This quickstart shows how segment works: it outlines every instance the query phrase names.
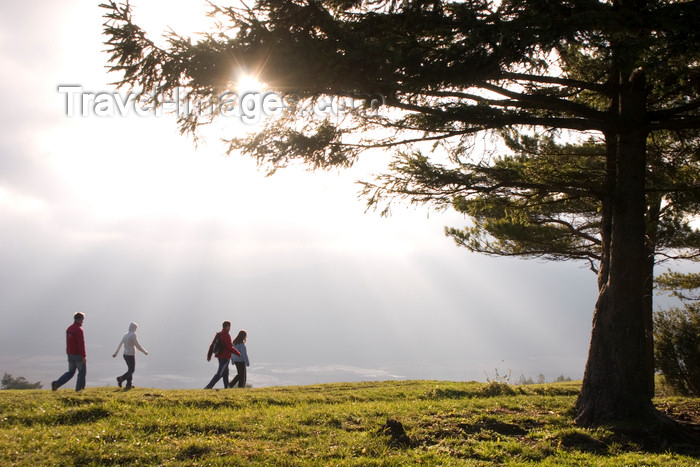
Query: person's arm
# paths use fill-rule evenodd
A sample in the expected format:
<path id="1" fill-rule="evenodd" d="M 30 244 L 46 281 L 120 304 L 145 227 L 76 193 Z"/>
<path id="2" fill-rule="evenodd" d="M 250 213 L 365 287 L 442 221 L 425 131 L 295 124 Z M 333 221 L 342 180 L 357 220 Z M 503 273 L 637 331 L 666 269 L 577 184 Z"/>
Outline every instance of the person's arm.
<path id="1" fill-rule="evenodd" d="M 120 342 L 118 346 L 113 355 L 113 357 L 116 357 L 118 354 L 121 348 L 124 343 L 125 338 L 123 337 Z"/>
<path id="2" fill-rule="evenodd" d="M 78 342 L 79 351 L 83 358 L 83 362 L 87 361 L 86 360 L 86 350 L 85 346 L 84 333 L 82 329 L 83 328 L 79 328 L 79 332 L 77 336 Z"/>
<path id="3" fill-rule="evenodd" d="M 224 337 L 223 342 L 225 346 L 227 346 L 232 353 L 240 357 L 241 355 L 239 351 L 235 348 L 229 335 L 226 334 L 221 337 Z"/>
<path id="4" fill-rule="evenodd" d="M 134 333 L 134 345 L 135 347 L 146 355 L 148 355 L 148 353 L 140 344 L 136 335 Z"/>

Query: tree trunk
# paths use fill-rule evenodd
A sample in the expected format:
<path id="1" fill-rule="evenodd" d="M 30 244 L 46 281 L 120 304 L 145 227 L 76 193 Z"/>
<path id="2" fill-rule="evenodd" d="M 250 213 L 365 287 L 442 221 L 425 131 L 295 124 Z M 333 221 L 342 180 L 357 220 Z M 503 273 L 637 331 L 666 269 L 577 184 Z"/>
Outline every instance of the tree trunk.
<path id="1" fill-rule="evenodd" d="M 661 195 L 653 194 L 647 194 L 646 231 L 646 275 L 644 297 L 644 318 L 647 348 L 647 373 L 649 376 L 648 387 L 649 397 L 653 399 L 655 392 L 655 383 L 654 378 L 655 368 L 654 345 L 653 304 L 654 280 L 655 254 L 658 236 L 658 232 L 662 199 Z"/>
<path id="2" fill-rule="evenodd" d="M 604 276 L 599 277 L 599 295 L 594 314 L 591 342 L 581 392 L 577 401 L 577 423 L 584 426 L 608 425 L 642 418 L 650 421 L 657 418 L 651 400 L 650 377 L 653 385 L 653 363 L 649 359 L 645 294 L 648 275 L 648 257 L 645 242 L 645 173 L 646 169 L 645 88 L 643 74 L 621 73 L 617 124 L 615 130 L 606 136 L 609 157 L 614 157 L 615 181 L 604 201 L 603 214 L 610 217 L 603 222 L 611 227 L 608 250 L 604 255 L 608 265 L 599 269 Z"/>

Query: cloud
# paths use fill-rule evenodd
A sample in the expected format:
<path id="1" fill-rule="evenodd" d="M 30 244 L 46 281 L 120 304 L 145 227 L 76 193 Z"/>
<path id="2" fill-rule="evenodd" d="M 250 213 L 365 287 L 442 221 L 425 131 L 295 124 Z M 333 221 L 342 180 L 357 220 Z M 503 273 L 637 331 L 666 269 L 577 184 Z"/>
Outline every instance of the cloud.
<path id="1" fill-rule="evenodd" d="M 31 196 L 18 193 L 8 188 L 4 188 L 0 185 L 0 212 L 4 211 L 9 212 L 10 215 L 36 215 L 46 211 L 47 209 L 47 203 L 43 200 Z"/>
<path id="2" fill-rule="evenodd" d="M 137 357 L 137 386 L 202 388 L 216 369 L 204 359 L 209 342 L 225 318 L 249 332 L 250 382 L 253 386 L 403 378 L 476 380 L 503 362 L 527 374 L 582 372 L 596 291 L 594 275 L 573 265 L 542 264 L 469 255 L 443 236 L 443 226 L 465 223 L 460 215 L 399 208 L 387 219 L 365 212 L 354 182 L 383 166 L 373 159 L 341 173 L 309 173 L 294 167 L 267 179 L 248 158 L 226 157 L 216 139 L 195 149 L 189 139 L 178 136 L 173 118 L 130 118 L 66 117 L 58 85 L 75 83 L 93 90 L 107 90 L 115 77 L 105 75 L 100 11 L 94 2 L 77 0 L 65 3 L 5 2 L 0 7 L 0 34 L 13 40 L 0 41 L 0 63 L 7 72 L 0 83 L 0 281 L 0 363 L 7 372 L 48 383 L 66 369 L 64 332 L 76 310 L 86 313 L 85 329 L 88 352 L 88 385 L 114 384 L 114 378 L 123 372 L 123 361 L 110 357 L 130 321 L 139 322 L 139 338 L 151 354 Z M 180 11 L 168 1 L 166 11 Z"/>

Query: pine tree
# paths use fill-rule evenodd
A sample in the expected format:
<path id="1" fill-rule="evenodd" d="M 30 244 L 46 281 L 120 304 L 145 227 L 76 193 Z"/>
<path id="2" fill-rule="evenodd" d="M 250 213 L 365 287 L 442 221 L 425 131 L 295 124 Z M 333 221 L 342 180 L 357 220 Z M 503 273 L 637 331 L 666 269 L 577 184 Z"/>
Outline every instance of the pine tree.
<path id="1" fill-rule="evenodd" d="M 589 167 L 600 172 L 596 195 L 599 212 L 597 259 L 599 292 L 583 386 L 577 402 L 577 423 L 588 426 L 638 420 L 654 426 L 665 422 L 652 405 L 653 361 L 650 349 L 651 316 L 645 293 L 651 283 L 647 237 L 648 169 L 653 157 L 649 141 L 661 134 L 682 145 L 688 133 L 700 129 L 700 8 L 696 2 L 653 0 L 588 0 L 566 1 L 528 0 L 405 1 L 371 0 L 259 0 L 253 9 L 214 7 L 214 13 L 230 25 L 196 43 L 172 33 L 165 48 L 157 47 L 132 20 L 129 7 L 108 3 L 105 28 L 113 71 L 122 73 L 119 85 L 167 94 L 182 86 L 191 98 L 214 99 L 231 86 L 232 69 L 254 74 L 272 89 L 287 94 L 285 111 L 249 138 L 231 138 L 231 148 L 253 156 L 272 172 L 296 160 L 316 169 L 351 165 L 364 150 L 397 148 L 399 154 L 388 170 L 403 169 L 420 177 L 446 160 L 458 167 L 430 188 L 460 208 L 476 193 L 486 193 L 491 175 L 508 177 L 514 167 L 489 167 L 474 171 L 474 161 L 483 157 L 468 144 L 470 136 L 484 132 L 539 130 L 568 132 L 582 136 L 594 134 L 603 144 L 602 167 Z M 542 196 L 575 196 L 577 186 L 561 186 L 556 171 L 580 163 L 562 156 L 541 180 L 532 179 L 527 171 L 514 177 L 512 190 L 539 190 Z M 308 106 L 329 97 L 350 99 L 355 110 L 342 119 L 319 118 Z M 180 131 L 196 133 L 198 127 L 222 114 L 189 112 L 179 116 Z M 390 178 L 380 179 L 373 195 L 402 191 Z M 435 202 L 435 194 L 404 190 L 412 202 Z M 573 207 L 589 213 L 594 205 L 583 199 L 570 202 Z M 425 150 L 432 141 L 440 151 Z"/>

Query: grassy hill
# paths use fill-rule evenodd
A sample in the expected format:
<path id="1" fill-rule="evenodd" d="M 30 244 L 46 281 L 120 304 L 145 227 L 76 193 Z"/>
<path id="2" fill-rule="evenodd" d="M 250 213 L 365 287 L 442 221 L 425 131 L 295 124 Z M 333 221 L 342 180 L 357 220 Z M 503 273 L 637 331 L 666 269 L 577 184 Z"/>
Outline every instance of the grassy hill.
<path id="1" fill-rule="evenodd" d="M 273 465 L 277 466 L 294 465 L 528 465 L 700 465 L 700 446 L 688 444 L 669 444 L 651 436 L 627 435 L 602 429 L 590 430 L 574 427 L 571 410 L 581 383 L 574 382 L 514 387 L 503 383 L 466 383 L 423 381 L 388 382 L 344 383 L 310 386 L 220 390 L 180 390 L 89 388 L 79 394 L 67 389 L 52 392 L 48 390 L 0 391 L 0 465 Z M 700 423 L 700 399 L 664 398 L 656 400 L 657 406 L 689 422 Z"/>

